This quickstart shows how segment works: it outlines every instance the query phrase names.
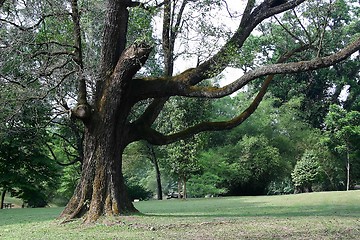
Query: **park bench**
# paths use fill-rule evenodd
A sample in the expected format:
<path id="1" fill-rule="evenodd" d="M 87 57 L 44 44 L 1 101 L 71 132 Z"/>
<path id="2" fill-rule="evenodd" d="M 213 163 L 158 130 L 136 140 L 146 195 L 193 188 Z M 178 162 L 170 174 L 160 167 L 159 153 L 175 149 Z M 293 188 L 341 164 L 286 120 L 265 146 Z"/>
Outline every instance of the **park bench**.
<path id="1" fill-rule="evenodd" d="M 5 209 L 8 208 L 12 208 L 14 205 L 11 203 L 4 203 L 4 207 Z"/>

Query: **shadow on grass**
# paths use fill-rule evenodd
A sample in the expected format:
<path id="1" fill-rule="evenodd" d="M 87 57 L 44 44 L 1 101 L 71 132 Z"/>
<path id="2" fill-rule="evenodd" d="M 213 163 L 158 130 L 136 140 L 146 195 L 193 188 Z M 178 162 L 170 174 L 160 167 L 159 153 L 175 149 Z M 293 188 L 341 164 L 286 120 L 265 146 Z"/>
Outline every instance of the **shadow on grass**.
<path id="1" fill-rule="evenodd" d="M 0 226 L 10 225 L 15 224 L 24 224 L 40 222 L 54 220 L 59 216 L 63 208 L 14 208 L 12 209 L 1 209 L 0 212 Z"/>

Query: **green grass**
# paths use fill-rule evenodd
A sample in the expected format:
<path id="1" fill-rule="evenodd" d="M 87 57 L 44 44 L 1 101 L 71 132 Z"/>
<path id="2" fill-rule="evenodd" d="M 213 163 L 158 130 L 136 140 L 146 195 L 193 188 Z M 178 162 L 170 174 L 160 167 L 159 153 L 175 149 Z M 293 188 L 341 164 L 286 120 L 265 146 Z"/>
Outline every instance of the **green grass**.
<path id="1" fill-rule="evenodd" d="M 139 215 L 101 219 L 97 224 L 89 225 L 83 225 L 80 220 L 61 225 L 56 218 L 62 210 L 61 208 L 29 209 L 5 209 L 0 211 L 0 239 L 130 239 L 265 239 L 360 239 L 360 191 L 352 191 L 348 192 L 329 192 L 293 195 L 279 196 L 235 197 L 200 199 L 152 201 L 139 202 L 135 205 L 143 214 Z"/>

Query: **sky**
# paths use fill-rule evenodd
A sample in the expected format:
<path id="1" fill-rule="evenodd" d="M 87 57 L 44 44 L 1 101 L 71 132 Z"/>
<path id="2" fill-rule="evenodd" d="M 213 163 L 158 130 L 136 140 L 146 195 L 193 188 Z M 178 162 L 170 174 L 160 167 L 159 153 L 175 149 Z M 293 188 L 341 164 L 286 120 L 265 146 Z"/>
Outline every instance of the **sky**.
<path id="1" fill-rule="evenodd" d="M 221 27 L 223 24 L 227 27 L 229 31 L 234 32 L 237 28 L 240 22 L 242 10 L 246 4 L 246 0 L 226 0 L 226 5 L 223 4 L 223 7 L 219 10 L 214 10 L 208 13 L 212 16 L 208 21 L 211 21 L 211 24 Z M 192 57 L 180 57 L 175 60 L 174 74 L 177 74 L 182 72 L 189 68 L 196 67 L 197 61 L 197 57 L 196 56 Z M 222 86 L 227 84 L 237 79 L 243 74 L 241 69 L 232 68 L 228 67 L 221 75 L 220 85 Z M 203 50 L 205 48 L 206 52 L 206 47 L 202 47 L 202 41 L 197 41 L 192 42 L 187 46 L 179 44 L 179 40 L 176 45 L 175 50 L 181 51 L 188 50 L 195 52 L 199 49 Z M 159 17 L 155 19 L 156 34 L 159 38 L 161 36 L 162 26 L 162 21 L 161 17 Z M 214 39 L 219 47 L 225 43 L 225 39 Z M 197 34 L 195 31 L 190 34 L 193 34 L 195 39 Z M 215 48 L 209 51 L 215 52 Z"/>
<path id="2" fill-rule="evenodd" d="M 246 5 L 246 0 L 225 0 L 222 2 L 226 2 L 226 8 L 225 6 L 220 10 L 214 10 L 208 13 L 213 16 L 207 21 L 211 21 L 211 25 L 212 24 L 220 26 L 222 24 L 229 28 L 230 32 L 235 32 L 240 22 L 241 18 L 241 14 Z M 240 69 L 231 67 L 227 67 L 220 75 L 220 80 L 219 82 L 220 86 L 226 85 L 236 80 L 242 76 L 244 72 Z M 175 62 L 174 74 L 177 74 L 182 72 L 189 68 L 196 67 L 197 61 L 197 57 L 195 56 L 190 58 L 186 57 L 187 58 L 179 57 Z M 195 51 L 204 43 L 195 41 L 193 45 L 188 45 L 186 50 Z M 347 95 L 347 90 L 348 86 L 345 86 L 341 94 L 340 99 L 342 100 L 346 99 Z M 156 22 L 160 23 L 158 31 L 161 37 L 161 26 L 162 20 L 158 19 Z M 220 46 L 224 44 L 226 40 L 221 40 L 216 42 Z M 177 49 L 182 52 L 182 47 L 180 44 Z M 195 30 L 192 34 L 196 35 Z M 213 48 L 212 52 L 216 52 Z M 195 49 L 190 49 L 193 47 Z"/>

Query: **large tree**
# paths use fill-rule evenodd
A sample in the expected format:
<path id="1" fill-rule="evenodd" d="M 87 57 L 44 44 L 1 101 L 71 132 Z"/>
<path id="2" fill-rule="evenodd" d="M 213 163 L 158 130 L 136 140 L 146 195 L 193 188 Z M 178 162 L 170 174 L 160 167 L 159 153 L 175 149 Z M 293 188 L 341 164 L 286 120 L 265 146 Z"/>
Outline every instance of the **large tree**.
<path id="1" fill-rule="evenodd" d="M 298 52 L 311 49 L 309 45 L 299 42 L 279 58 L 276 64 L 264 65 L 247 72 L 230 84 L 223 87 L 205 86 L 199 83 L 219 75 L 232 61 L 234 56 L 240 54 L 245 41 L 260 23 L 273 16 L 295 8 L 306 0 L 291 0 L 287 1 L 267 0 L 260 2 L 249 0 L 244 5 L 244 9 L 236 29 L 226 41 L 213 55 L 198 61 L 195 67 L 173 76 L 170 65 L 175 64 L 175 39 L 185 25 L 190 29 L 189 23 L 195 16 L 202 18 L 206 17 L 206 12 L 188 11 L 197 7 L 203 9 L 207 6 L 220 6 L 224 1 L 215 0 L 207 1 L 177 1 L 165 0 L 160 3 L 154 1 L 108 0 L 104 9 L 101 1 L 82 1 L 78 0 L 60 1 L 4 1 L 1 6 L 2 41 L 1 46 L 4 50 L 1 60 L 6 68 L 2 69 L 1 78 L 3 82 L 30 86 L 35 73 L 39 73 L 40 82 L 51 87 L 42 90 L 37 97 L 44 97 L 44 90 L 53 93 L 58 86 L 65 85 L 55 94 L 74 98 L 67 104 L 59 98 L 52 101 L 60 104 L 84 125 L 84 142 L 81 178 L 73 196 L 61 215 L 68 219 L 83 217 L 86 222 L 96 221 L 102 215 L 109 216 L 130 213 L 136 210 L 127 195 L 122 172 L 122 154 L 126 146 L 135 141 L 144 140 L 155 145 L 165 145 L 191 136 L 204 131 L 216 131 L 232 128 L 239 125 L 253 113 L 261 101 L 274 74 L 288 74 L 328 67 L 347 58 L 360 49 L 360 38 L 348 36 L 344 41 L 347 46 L 329 55 L 319 55 L 314 59 L 292 62 L 290 57 Z M 237 116 L 226 121 L 214 122 L 203 122 L 166 136 L 152 127 L 157 118 L 166 101 L 172 96 L 207 98 L 219 98 L 229 95 L 254 80 L 266 76 L 265 80 L 253 102 Z M 134 20 L 128 12 L 135 7 L 151 12 L 159 8 L 163 9 L 162 41 L 164 61 L 166 65 L 164 76 L 145 77 L 147 70 L 140 71 L 155 47 L 138 39 L 133 43 L 127 42 L 127 33 Z M 138 107 L 139 102 L 149 102 L 144 111 L 135 119 L 131 112 L 133 106 Z M 91 19 L 95 10 L 99 10 L 97 17 L 104 15 L 104 26 L 97 20 Z M 101 55 L 94 51 L 101 41 Z M 187 18 L 179 17 L 186 13 L 191 14 Z M 71 85 L 74 81 L 78 82 L 76 88 Z M 191 39 L 192 32 L 184 35 Z M 99 35 L 99 29 L 103 29 L 103 34 Z"/>

